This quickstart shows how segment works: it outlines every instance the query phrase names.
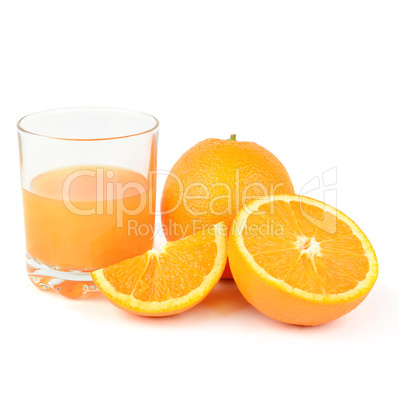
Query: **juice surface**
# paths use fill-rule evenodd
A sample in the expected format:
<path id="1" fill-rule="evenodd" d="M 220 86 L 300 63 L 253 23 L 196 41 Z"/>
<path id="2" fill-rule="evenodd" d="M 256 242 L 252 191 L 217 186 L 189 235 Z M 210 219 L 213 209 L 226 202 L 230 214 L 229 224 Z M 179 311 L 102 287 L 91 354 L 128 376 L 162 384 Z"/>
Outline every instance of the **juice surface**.
<path id="1" fill-rule="evenodd" d="M 155 190 L 143 175 L 120 167 L 104 166 L 72 166 L 49 171 L 35 177 L 31 182 L 28 189 L 23 188 L 23 199 L 25 220 L 26 244 L 27 252 L 36 259 L 65 271 L 71 270 L 88 271 L 107 266 L 143 253 L 152 247 L 152 241 L 154 222 L 154 210 Z"/>

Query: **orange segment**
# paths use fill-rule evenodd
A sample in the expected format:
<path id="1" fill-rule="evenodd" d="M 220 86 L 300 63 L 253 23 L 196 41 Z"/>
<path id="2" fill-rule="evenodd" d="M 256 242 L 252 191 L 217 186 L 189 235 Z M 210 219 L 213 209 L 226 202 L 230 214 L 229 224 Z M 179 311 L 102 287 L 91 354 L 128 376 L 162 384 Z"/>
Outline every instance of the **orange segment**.
<path id="1" fill-rule="evenodd" d="M 281 279 L 285 278 L 291 275 L 296 268 L 298 264 L 300 257 L 300 252 L 292 248 L 291 249 L 272 251 L 260 253 L 253 255 L 255 262 L 276 278 Z"/>
<path id="2" fill-rule="evenodd" d="M 108 267 L 91 272 L 93 279 L 98 288 L 108 299 L 119 307 L 132 312 L 143 315 L 170 315 L 184 311 L 194 306 L 206 296 L 216 284 L 220 278 L 225 267 L 227 255 L 227 227 L 223 222 L 219 224 L 178 241 L 167 243 L 160 253 L 152 249 L 144 254 Z"/>
<path id="3" fill-rule="evenodd" d="M 315 325 L 335 319 L 357 306 L 369 292 L 377 277 L 378 268 L 375 253 L 370 243 L 364 234 L 354 222 L 341 212 L 328 205 L 307 197 L 284 195 L 257 200 L 241 210 L 234 221 L 229 242 L 229 260 L 234 278 L 243 295 L 259 310 L 280 321 L 305 325 Z"/>

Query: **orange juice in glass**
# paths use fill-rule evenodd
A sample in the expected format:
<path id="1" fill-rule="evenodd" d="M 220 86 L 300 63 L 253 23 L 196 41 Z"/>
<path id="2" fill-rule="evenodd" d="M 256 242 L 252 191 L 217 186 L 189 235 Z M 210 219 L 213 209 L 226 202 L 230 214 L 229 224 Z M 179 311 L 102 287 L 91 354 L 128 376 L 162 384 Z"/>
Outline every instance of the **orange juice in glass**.
<path id="1" fill-rule="evenodd" d="M 93 296 L 99 293 L 91 280 L 90 271 L 101 268 L 145 252 L 153 246 L 156 187 L 155 175 L 157 147 L 158 121 L 150 115 L 125 109 L 109 108 L 65 108 L 41 112 L 26 116 L 18 122 L 18 128 L 21 163 L 21 172 L 26 241 L 26 262 L 29 277 L 38 288 L 54 290 L 67 297 Z"/>

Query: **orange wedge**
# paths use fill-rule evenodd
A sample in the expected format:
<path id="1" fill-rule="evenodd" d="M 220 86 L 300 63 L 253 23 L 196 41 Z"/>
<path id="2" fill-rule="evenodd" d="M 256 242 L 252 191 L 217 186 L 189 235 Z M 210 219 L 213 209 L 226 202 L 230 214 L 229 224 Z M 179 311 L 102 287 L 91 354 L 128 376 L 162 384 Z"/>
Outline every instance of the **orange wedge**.
<path id="1" fill-rule="evenodd" d="M 219 223 L 206 230 L 196 233 L 181 240 L 168 243 L 162 248 L 162 252 L 151 250 L 144 254 L 108 267 L 94 271 L 91 275 L 98 289 L 113 303 L 118 307 L 136 314 L 150 316 L 164 316 L 180 313 L 193 307 L 207 296 L 219 280 L 225 267 L 227 256 L 227 243 L 228 229 L 224 223 Z"/>
<path id="2" fill-rule="evenodd" d="M 351 311 L 363 301 L 375 283 L 378 273 L 378 266 L 375 253 L 367 237 L 353 221 L 341 212 L 328 205 L 310 198 L 296 195 L 280 195 L 257 200 L 244 207 L 234 220 L 229 239 L 228 256 L 232 273 L 238 288 L 246 299 L 261 312 L 270 317 L 282 322 L 309 326 L 321 324 L 334 320 Z"/>

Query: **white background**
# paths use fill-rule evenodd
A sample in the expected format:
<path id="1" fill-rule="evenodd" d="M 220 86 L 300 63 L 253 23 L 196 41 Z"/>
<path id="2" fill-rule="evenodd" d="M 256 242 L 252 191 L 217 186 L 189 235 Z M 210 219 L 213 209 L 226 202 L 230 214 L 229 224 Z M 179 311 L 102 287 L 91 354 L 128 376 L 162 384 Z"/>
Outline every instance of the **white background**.
<path id="1" fill-rule="evenodd" d="M 398 55 L 398 6 L 396 1 L 169 1 L 48 1 L 2 1 L 0 8 L 1 72 L 0 76 L 1 252 L 1 377 L 0 396 L 3 401 L 164 400 L 237 400 L 297 401 L 397 400 L 398 317 L 397 206 Z M 355 220 L 371 240 L 380 262 L 380 276 L 374 289 L 364 303 L 347 316 L 327 325 L 310 329 L 284 325 L 266 318 L 247 304 L 231 282 L 221 283 L 201 305 L 182 315 L 164 319 L 139 318 L 120 311 L 104 300 L 73 301 L 37 290 L 30 283 L 24 270 L 24 241 L 16 129 L 17 119 L 28 113 L 56 107 L 81 105 L 118 106 L 147 111 L 161 120 L 158 168 L 167 170 L 187 148 L 208 137 L 226 138 L 236 132 L 240 140 L 255 141 L 275 153 L 288 170 L 298 193 L 311 178 L 337 167 L 337 207 Z M 322 199 L 322 191 L 311 195 Z"/>

